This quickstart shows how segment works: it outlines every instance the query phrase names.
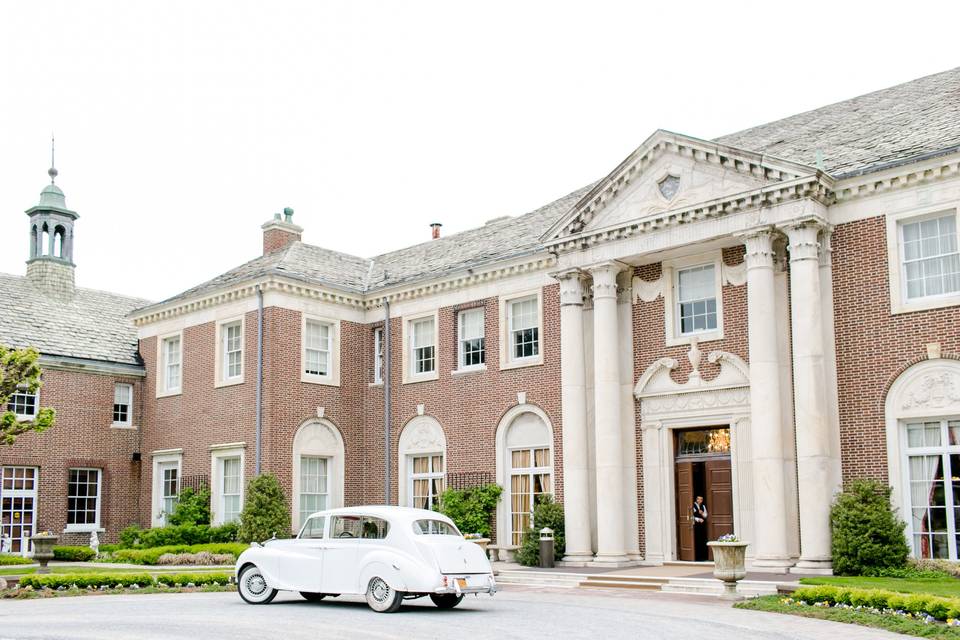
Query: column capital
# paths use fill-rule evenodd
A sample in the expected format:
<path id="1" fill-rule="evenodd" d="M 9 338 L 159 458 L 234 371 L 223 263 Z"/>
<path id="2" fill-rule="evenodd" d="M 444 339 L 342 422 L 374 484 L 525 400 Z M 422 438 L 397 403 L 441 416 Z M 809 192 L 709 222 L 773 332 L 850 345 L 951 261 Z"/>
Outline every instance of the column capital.
<path id="1" fill-rule="evenodd" d="M 774 265 L 774 259 L 775 253 L 774 244 L 777 234 L 776 229 L 768 225 L 748 230 L 736 235 L 744 241 L 745 249 L 745 260 L 747 269 L 767 268 L 772 269 Z"/>
<path id="2" fill-rule="evenodd" d="M 609 298 L 615 298 L 617 294 L 617 277 L 619 273 L 629 267 L 626 264 L 613 260 L 588 266 L 586 269 L 593 278 L 592 290 L 594 299 Z"/>
<path id="3" fill-rule="evenodd" d="M 795 262 L 803 260 L 819 260 L 820 249 L 819 236 L 821 230 L 828 227 L 827 223 L 820 217 L 811 217 L 785 223 L 779 227 L 788 237 L 789 241 L 788 249 L 790 254 L 790 261 Z"/>
<path id="4" fill-rule="evenodd" d="M 568 306 L 572 305 L 581 306 L 584 304 L 584 296 L 583 281 L 586 276 L 579 268 L 570 268 L 562 271 L 551 273 L 550 276 L 559 281 L 560 285 L 560 302 L 561 306 Z"/>
<path id="5" fill-rule="evenodd" d="M 819 262 L 821 267 L 832 267 L 832 255 L 833 251 L 832 246 L 832 239 L 833 227 L 829 225 L 821 229 L 819 248 Z"/>

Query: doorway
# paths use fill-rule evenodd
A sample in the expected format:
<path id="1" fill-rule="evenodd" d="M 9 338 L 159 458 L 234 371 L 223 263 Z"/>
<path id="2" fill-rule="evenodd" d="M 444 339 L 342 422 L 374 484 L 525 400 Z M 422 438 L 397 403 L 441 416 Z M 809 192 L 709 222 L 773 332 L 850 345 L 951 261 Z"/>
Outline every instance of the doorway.
<path id="1" fill-rule="evenodd" d="M 677 559 L 683 561 L 712 561 L 712 553 L 706 542 L 734 532 L 732 482 L 729 428 L 724 426 L 675 431 L 675 481 L 677 532 Z M 695 518 L 694 504 L 701 497 L 706 517 Z"/>
<path id="2" fill-rule="evenodd" d="M 9 466 L 0 468 L 0 552 L 26 555 L 30 549 L 29 537 L 36 533 L 35 520 L 37 493 L 37 481 L 38 469 L 34 467 L 18 467 Z"/>

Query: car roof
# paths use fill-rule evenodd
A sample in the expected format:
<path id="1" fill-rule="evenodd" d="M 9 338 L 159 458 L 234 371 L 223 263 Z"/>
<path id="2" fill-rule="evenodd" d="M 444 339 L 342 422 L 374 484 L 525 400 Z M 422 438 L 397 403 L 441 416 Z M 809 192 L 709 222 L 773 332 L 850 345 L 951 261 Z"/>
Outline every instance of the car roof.
<path id="1" fill-rule="evenodd" d="M 371 505 L 367 506 L 355 506 L 330 509 L 313 513 L 310 517 L 327 515 L 367 515 L 381 518 L 392 522 L 407 521 L 411 522 L 423 519 L 433 519 L 452 522 L 448 517 L 438 512 L 424 509 L 384 505 Z"/>

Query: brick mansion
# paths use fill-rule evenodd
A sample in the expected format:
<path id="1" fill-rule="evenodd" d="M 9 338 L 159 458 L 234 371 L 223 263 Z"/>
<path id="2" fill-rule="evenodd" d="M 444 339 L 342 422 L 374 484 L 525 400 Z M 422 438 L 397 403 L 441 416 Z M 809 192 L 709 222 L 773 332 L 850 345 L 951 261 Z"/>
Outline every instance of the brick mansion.
<path id="1" fill-rule="evenodd" d="M 843 483 L 867 476 L 890 484 L 914 556 L 960 559 L 960 67 L 708 141 L 658 129 L 606 176 L 531 213 L 494 219 L 473 230 L 441 237 L 369 259 L 301 242 L 311 214 L 286 210 L 263 224 L 263 255 L 166 300 L 153 302 L 75 286 L 74 227 L 81 223 L 52 176 L 24 226 L 25 275 L 0 274 L 0 344 L 39 349 L 44 383 L 37 395 L 18 394 L 7 408 L 28 419 L 42 406 L 57 409 L 55 428 L 0 448 L 0 533 L 9 552 L 27 553 L 29 534 L 48 529 L 82 545 L 94 530 L 111 542 L 126 525 L 163 526 L 184 486 L 209 486 L 215 524 L 237 519 L 248 481 L 261 472 L 276 474 L 285 490 L 295 530 L 306 514 L 325 508 L 378 502 L 431 508 L 444 488 L 494 482 L 503 487 L 492 546 L 504 560 L 517 548 L 538 494 L 551 494 L 565 506 L 566 561 L 573 565 L 623 565 L 704 559 L 690 511 L 697 495 L 708 505 L 707 537 L 734 532 L 749 543 L 748 561 L 754 570 L 824 572 L 831 570 L 830 505 Z"/>

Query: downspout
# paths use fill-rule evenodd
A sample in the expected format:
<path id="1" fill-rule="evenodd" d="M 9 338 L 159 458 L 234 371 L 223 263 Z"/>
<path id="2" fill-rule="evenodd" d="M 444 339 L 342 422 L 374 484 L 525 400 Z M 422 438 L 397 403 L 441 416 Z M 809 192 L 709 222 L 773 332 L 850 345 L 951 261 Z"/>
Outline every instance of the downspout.
<path id="1" fill-rule="evenodd" d="M 257 301 L 257 368 L 256 391 L 256 424 L 255 447 L 255 476 L 261 475 L 262 421 L 263 363 L 263 318 L 264 314 L 263 299 L 263 292 L 259 283 L 256 287 Z"/>
<path id="2" fill-rule="evenodd" d="M 391 343 L 390 320 L 390 305 L 388 300 L 384 299 L 385 320 L 384 325 L 384 358 L 382 375 L 383 379 L 384 399 L 384 420 L 385 432 L 384 441 L 385 463 L 385 477 L 384 482 L 385 504 L 391 504 L 391 375 Z"/>

